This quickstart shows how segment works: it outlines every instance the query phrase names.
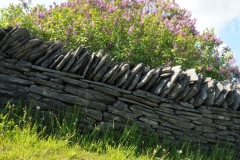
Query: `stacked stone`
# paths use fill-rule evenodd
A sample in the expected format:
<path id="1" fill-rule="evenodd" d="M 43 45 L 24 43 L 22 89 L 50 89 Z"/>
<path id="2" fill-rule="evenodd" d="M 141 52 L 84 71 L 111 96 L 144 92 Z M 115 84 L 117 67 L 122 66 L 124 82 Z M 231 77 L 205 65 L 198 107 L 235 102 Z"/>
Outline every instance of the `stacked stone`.
<path id="1" fill-rule="evenodd" d="M 161 137 L 165 137 L 175 140 L 184 138 L 193 142 L 200 142 L 208 144 L 215 144 L 220 138 L 224 142 L 232 145 L 237 144 L 238 148 L 240 144 L 239 138 L 240 136 L 240 114 L 239 110 L 240 96 L 240 91 L 239 86 L 228 82 L 220 82 L 213 79 L 196 74 L 195 69 L 190 69 L 182 71 L 181 66 L 169 67 L 159 67 L 152 69 L 145 67 L 142 63 L 135 65 L 129 62 L 116 63 L 113 58 L 106 54 L 101 50 L 97 53 L 90 54 L 90 48 L 81 46 L 75 51 L 68 49 L 64 49 L 62 42 L 46 42 L 36 36 L 30 36 L 29 31 L 24 28 L 8 28 L 0 29 L 0 95 L 2 104 L 13 97 L 17 99 L 21 97 L 25 103 L 34 98 L 34 105 L 39 105 L 44 110 L 53 110 L 59 107 L 65 108 L 71 105 L 80 105 L 86 112 L 86 116 L 83 121 L 86 125 L 95 124 L 105 126 L 112 126 L 111 120 L 114 120 L 114 128 L 122 128 L 128 123 L 135 123 L 142 129 L 157 133 Z"/>

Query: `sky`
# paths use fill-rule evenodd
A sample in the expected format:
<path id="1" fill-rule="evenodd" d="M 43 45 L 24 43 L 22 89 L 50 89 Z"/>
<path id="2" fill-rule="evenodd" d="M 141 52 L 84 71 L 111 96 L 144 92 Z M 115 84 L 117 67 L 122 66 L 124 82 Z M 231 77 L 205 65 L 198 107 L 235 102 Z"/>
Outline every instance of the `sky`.
<path id="1" fill-rule="evenodd" d="M 214 28 L 216 36 L 222 40 L 224 44 L 230 47 L 237 61 L 235 64 L 240 66 L 240 0 L 219 0 L 215 1 L 211 0 L 174 0 L 181 8 L 185 8 L 192 12 L 192 18 L 196 18 L 198 20 L 196 24 L 197 30 L 201 32 L 207 28 L 211 29 Z M 32 0 L 33 5 L 38 4 L 44 4 L 46 7 L 55 2 L 59 4 L 68 0 Z M 19 0 L 5 0 L 1 2 L 1 7 L 8 6 L 10 3 L 17 4 L 19 3 Z"/>

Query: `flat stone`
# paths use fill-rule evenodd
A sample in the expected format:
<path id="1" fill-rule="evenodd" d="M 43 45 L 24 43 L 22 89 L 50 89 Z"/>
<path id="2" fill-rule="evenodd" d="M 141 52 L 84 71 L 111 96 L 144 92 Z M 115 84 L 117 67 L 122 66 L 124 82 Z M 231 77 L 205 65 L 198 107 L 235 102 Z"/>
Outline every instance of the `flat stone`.
<path id="1" fill-rule="evenodd" d="M 130 94 L 124 94 L 123 92 L 122 97 L 136 101 L 140 103 L 143 103 L 149 106 L 156 107 L 159 105 L 155 102 L 144 98 L 135 96 Z"/>
<path id="2" fill-rule="evenodd" d="M 63 58 L 59 64 L 57 65 L 56 70 L 60 71 L 60 69 L 61 71 L 63 67 L 64 67 L 71 57 L 73 50 L 70 50 Z M 71 73 L 73 73 L 72 71 Z"/>
<path id="3" fill-rule="evenodd" d="M 77 59 L 76 63 L 75 61 L 70 70 L 70 73 L 75 73 L 81 68 L 84 61 L 85 61 L 88 54 L 88 51 L 83 51 L 83 55 L 82 53 L 79 59 Z"/>
<path id="4" fill-rule="evenodd" d="M 107 112 L 103 112 L 103 120 L 106 121 L 110 122 L 108 121 L 112 122 L 110 121 L 118 122 L 126 124 L 128 121 L 129 123 L 128 119 L 122 117 L 118 115 L 115 115 L 111 113 Z"/>
<path id="5" fill-rule="evenodd" d="M 61 41 L 57 43 L 52 45 L 50 49 L 51 50 L 47 50 L 49 51 L 42 57 L 33 64 L 37 65 L 40 65 L 49 58 L 53 55 L 55 55 L 53 54 L 57 51 L 60 53 L 63 47 L 63 43 Z"/>
<path id="6" fill-rule="evenodd" d="M 117 100 L 113 105 L 113 107 L 123 111 L 130 112 L 131 114 L 131 111 L 126 103 L 122 102 L 121 100 Z"/>
<path id="7" fill-rule="evenodd" d="M 54 56 L 60 54 L 62 51 L 62 47 L 57 50 L 58 51 L 53 52 L 49 55 L 50 57 L 46 59 L 45 58 L 48 56 L 42 58 L 45 59 L 44 60 L 42 64 L 40 65 L 43 67 L 48 68 L 53 64 L 54 60 Z"/>
<path id="8" fill-rule="evenodd" d="M 17 71 L 21 71 L 26 72 L 30 71 L 30 69 L 26 67 L 21 67 L 23 66 L 16 65 L 9 63 L 8 63 L 1 61 L 0 66 L 0 67 L 13 70 Z"/>
<path id="9" fill-rule="evenodd" d="M 182 91 L 180 91 L 180 92 L 176 98 L 175 99 L 176 102 L 179 102 L 177 101 L 184 99 L 182 98 L 186 98 L 185 97 L 189 92 L 190 91 L 189 82 L 185 79 L 181 81 L 180 82 L 183 87 L 182 86 Z"/>
<path id="10" fill-rule="evenodd" d="M 212 119 L 225 120 L 229 120 L 232 118 L 225 116 L 214 114 L 200 114 L 204 117 L 211 118 Z"/>
<path id="11" fill-rule="evenodd" d="M 175 119 L 174 119 L 167 117 L 162 116 L 161 118 L 164 120 L 165 120 L 171 123 L 180 128 L 190 129 L 194 127 L 195 125 L 192 123 L 187 122 Z"/>
<path id="12" fill-rule="evenodd" d="M 113 114 L 116 115 L 118 115 L 127 119 L 131 119 L 129 120 L 139 117 L 137 114 L 134 114 L 130 112 L 123 111 L 119 109 L 115 108 L 111 106 L 108 106 L 108 111 Z"/>
<path id="13" fill-rule="evenodd" d="M 175 111 L 175 114 L 178 115 L 183 115 L 195 117 L 203 117 L 199 114 L 189 112 L 181 111 Z"/>
<path id="14" fill-rule="evenodd" d="M 113 96 L 107 95 L 101 92 L 88 89 L 85 89 L 74 86 L 66 85 L 67 86 L 63 89 L 67 92 L 78 96 L 86 99 L 95 101 L 102 102 L 108 104 L 113 104 L 111 103 L 115 102 L 115 98 Z"/>
<path id="15" fill-rule="evenodd" d="M 159 83 L 160 79 L 161 79 L 160 75 L 161 73 L 162 67 L 159 67 L 155 69 L 154 68 L 154 72 L 152 77 L 148 83 L 147 83 L 143 86 L 143 90 L 147 90 L 146 91 L 150 89 L 158 83 Z"/>
<path id="16" fill-rule="evenodd" d="M 207 97 L 207 93 L 204 89 L 200 88 L 199 92 L 194 96 L 194 101 L 193 105 L 195 106 L 199 106 L 204 103 L 204 102 Z"/>
<path id="17" fill-rule="evenodd" d="M 109 95 L 114 95 L 112 96 L 120 97 L 121 95 L 121 93 L 119 91 L 115 90 L 105 87 L 97 85 L 92 84 L 88 85 L 95 90 L 105 93 Z"/>
<path id="18" fill-rule="evenodd" d="M 49 80 L 49 76 L 44 75 L 39 72 L 24 72 L 24 76 L 25 75 L 29 77 L 37 77 L 45 80 Z"/>
<path id="19" fill-rule="evenodd" d="M 172 68 L 170 67 L 163 67 L 162 69 L 162 73 L 168 73 L 172 71 Z"/>
<path id="20" fill-rule="evenodd" d="M 17 30 L 13 32 L 9 38 L 8 37 L 4 44 L 1 48 L 1 52 L 7 51 L 6 50 L 10 45 L 12 43 L 20 37 L 23 36 L 27 38 L 31 36 L 30 35 L 29 31 L 25 28 L 18 28 Z M 11 32 L 10 30 L 9 34 Z"/>
<path id="21" fill-rule="evenodd" d="M 55 83 L 62 84 L 63 84 L 63 81 L 59 79 L 54 78 L 50 78 L 50 81 Z"/>
<path id="22" fill-rule="evenodd" d="M 122 84 L 122 89 L 123 89 L 127 88 L 130 83 L 131 81 L 132 83 L 132 81 L 139 71 L 143 68 L 143 64 L 141 63 L 137 65 L 136 65 L 131 71 L 129 76 L 126 81 Z"/>
<path id="23" fill-rule="evenodd" d="M 130 91 L 121 89 L 114 86 L 99 82 L 90 81 L 90 80 L 81 79 L 82 82 L 84 82 L 97 85 L 112 89 L 113 90 L 120 91 L 118 92 L 130 94 L 133 92 Z"/>
<path id="24" fill-rule="evenodd" d="M 162 78 L 158 84 L 151 89 L 151 93 L 158 95 L 161 93 L 164 87 L 170 79 L 171 78 Z"/>
<path id="25" fill-rule="evenodd" d="M 7 90 L 11 90 L 19 93 L 19 92 L 23 94 L 28 94 L 29 91 L 29 87 L 17 84 L 5 82 L 3 82 L 0 80 L 1 81 L 0 86 L 1 89 Z M 21 96 L 23 95 L 19 95 L 19 97 Z"/>
<path id="26" fill-rule="evenodd" d="M 115 85 L 118 87 L 119 87 L 125 82 L 126 82 L 127 79 L 130 75 L 130 70 L 127 70 L 124 74 L 120 76 Z"/>
<path id="27" fill-rule="evenodd" d="M 135 88 L 141 77 L 143 72 L 143 67 L 136 75 L 130 83 L 128 87 L 128 90 L 133 90 Z"/>
<path id="28" fill-rule="evenodd" d="M 234 101 L 234 97 L 236 97 L 233 95 L 236 95 L 236 90 L 233 90 L 229 92 L 226 97 L 226 101 L 228 105 L 232 105 Z"/>
<path id="29" fill-rule="evenodd" d="M 33 64 L 42 57 L 49 51 L 47 50 L 51 48 L 51 46 L 47 46 L 45 47 L 44 45 L 44 48 L 38 52 L 34 54 L 30 55 L 29 60 L 27 61 L 29 61 Z"/>
<path id="30" fill-rule="evenodd" d="M 199 112 L 195 109 L 188 108 L 175 103 L 161 103 L 159 106 L 159 108 L 165 108 L 163 107 L 171 108 L 175 110 L 183 111 L 197 113 Z M 203 116 L 198 115 L 201 117 Z"/>
<path id="31" fill-rule="evenodd" d="M 112 74 L 112 75 L 107 82 L 107 83 L 111 84 L 115 82 L 118 78 L 122 77 L 123 74 L 127 72 L 130 68 L 130 64 L 126 63 L 121 63 L 116 70 L 114 74 Z"/>
<path id="32" fill-rule="evenodd" d="M 110 54 L 108 54 L 104 55 L 104 56 L 97 65 L 93 71 L 89 78 L 92 79 L 99 70 L 106 62 L 110 56 L 108 55 Z"/>
<path id="33" fill-rule="evenodd" d="M 164 73 L 160 74 L 160 78 L 161 76 L 162 78 L 165 77 L 169 77 L 173 74 L 170 72 L 168 73 Z"/>
<path id="34" fill-rule="evenodd" d="M 3 74 L 0 74 L 0 80 L 1 82 L 5 82 L 17 84 L 24 85 L 30 85 L 35 84 L 31 81 L 27 80 L 11 76 Z"/>
<path id="35" fill-rule="evenodd" d="M 158 125 L 158 122 L 156 122 L 147 118 L 143 117 L 140 117 L 139 120 L 144 122 L 150 125 Z"/>
<path id="36" fill-rule="evenodd" d="M 203 79 L 199 76 L 198 82 L 197 80 L 194 84 L 191 84 L 190 86 L 190 90 L 186 96 L 183 100 L 183 101 L 187 101 L 191 99 L 191 98 L 197 94 L 200 89 L 202 80 Z"/>
<path id="37" fill-rule="evenodd" d="M 148 107 L 144 107 L 139 105 L 132 104 L 131 106 L 130 104 L 130 108 L 134 108 L 136 110 L 140 110 L 151 113 L 155 113 L 153 110 L 153 108 L 149 106 Z"/>
<path id="38" fill-rule="evenodd" d="M 132 92 L 133 94 L 134 95 L 145 98 L 147 98 L 153 101 L 160 102 L 170 102 L 170 103 L 174 101 L 164 98 L 163 98 L 159 96 L 152 94 L 152 93 L 137 89 L 138 90 L 136 90 Z"/>
<path id="39" fill-rule="evenodd" d="M 9 69 L 1 68 L 0 67 L 0 72 L 7 75 L 11 75 L 15 77 L 23 78 L 24 79 L 28 79 L 28 77 L 27 77 L 21 73 L 17 71 Z"/>
<path id="40" fill-rule="evenodd" d="M 116 64 L 114 65 L 113 65 L 109 71 L 104 75 L 101 81 L 104 82 L 108 80 L 110 76 L 111 77 L 113 75 L 118 68 L 118 66 L 120 65 Z"/>
<path id="41" fill-rule="evenodd" d="M 94 58 L 88 70 L 86 75 L 87 79 L 91 79 L 93 77 L 90 77 L 96 67 L 100 60 L 100 56 L 99 58 L 97 54 L 95 57 L 94 55 Z"/>
<path id="42" fill-rule="evenodd" d="M 65 88 L 64 87 L 62 84 L 58 84 L 50 81 L 45 80 L 35 77 L 29 77 L 30 80 L 38 84 L 44 85 L 47 86 L 54 88 L 61 89 Z"/>
<path id="43" fill-rule="evenodd" d="M 14 28 L 9 31 L 11 32 L 8 32 L 0 42 L 0 47 L 1 49 L 7 40 L 12 34 L 13 33 L 17 30 L 18 30 L 18 27 L 14 27 Z M 2 52 L 2 51 L 1 50 L 1 52 Z"/>
<path id="44" fill-rule="evenodd" d="M 64 57 L 64 55 L 61 55 L 55 60 L 54 61 L 50 66 L 49 68 L 52 69 L 56 69 L 57 65 L 61 62 Z"/>
<path id="45" fill-rule="evenodd" d="M 71 104 L 75 105 L 77 104 L 83 106 L 88 106 L 90 103 L 90 101 L 86 99 L 82 98 L 78 96 L 76 96 L 69 94 L 63 94 L 49 91 L 49 90 L 41 88 L 41 87 L 35 85 L 31 85 L 30 88 L 30 92 L 35 93 L 41 95 L 45 97 L 52 98 L 56 100 L 57 100 Z"/>
<path id="46" fill-rule="evenodd" d="M 169 113 L 167 114 L 175 115 L 174 110 L 169 108 L 156 108 L 154 109 L 160 112 Z"/>
<path id="47" fill-rule="evenodd" d="M 169 99 L 171 99 L 171 100 L 175 98 L 176 97 L 178 97 L 176 96 L 180 93 L 178 92 L 181 92 L 182 88 L 182 85 L 180 83 L 176 82 L 173 86 L 169 93 L 168 93 L 166 97 Z"/>
<path id="48" fill-rule="evenodd" d="M 155 69 L 153 69 L 149 71 L 144 75 L 143 76 L 139 82 L 136 87 L 137 89 L 140 88 L 149 81 L 150 81 L 150 80 L 153 76 L 155 72 Z"/>
<path id="49" fill-rule="evenodd" d="M 223 90 L 224 89 L 222 84 L 220 82 L 216 82 L 215 87 L 215 93 L 216 91 L 215 98 L 216 98 L 220 95 Z"/>
<path id="50" fill-rule="evenodd" d="M 133 113 L 134 113 L 140 116 L 144 115 L 151 118 L 155 119 L 159 119 L 159 115 L 155 113 L 148 112 L 135 108 L 136 107 L 133 107 L 137 105 L 133 105 L 129 107 L 131 108 L 131 109 Z"/>
<path id="51" fill-rule="evenodd" d="M 64 76 L 66 76 L 72 78 L 77 78 L 82 79 L 83 77 L 78 75 L 64 72 L 60 71 L 52 70 L 53 69 L 48 69 L 43 67 L 32 65 L 31 68 L 37 70 L 45 72 L 48 72 L 58 74 Z"/>
<path id="52" fill-rule="evenodd" d="M 227 125 L 232 126 L 234 121 L 233 119 L 233 122 L 230 121 L 226 121 L 226 120 L 214 120 L 213 123 L 218 124 L 218 125 L 224 125 L 224 126 L 227 126 Z M 240 121 L 239 122 L 240 122 Z M 240 123 L 239 123 L 240 124 Z"/>
<path id="53" fill-rule="evenodd" d="M 18 65 L 22 67 L 31 67 L 33 65 L 31 63 L 26 61 L 20 60 L 21 61 L 17 61 L 16 65 Z"/>
<path id="54" fill-rule="evenodd" d="M 95 56 L 95 52 L 93 53 L 92 54 L 83 72 L 82 76 L 85 77 L 92 62 Z"/>
<path id="55" fill-rule="evenodd" d="M 107 107 L 105 103 L 98 102 L 92 101 L 91 101 L 89 105 L 86 107 L 91 108 L 96 110 L 105 111 Z"/>
<path id="56" fill-rule="evenodd" d="M 180 100 L 180 104 L 183 106 L 194 109 L 194 106 L 191 104 L 187 102 L 181 101 Z"/>
<path id="57" fill-rule="evenodd" d="M 125 102 L 132 104 L 134 104 L 142 106 L 147 108 L 148 107 L 150 106 L 137 102 L 136 101 L 125 98 L 123 98 L 119 97 L 118 99 Z"/>
<path id="58" fill-rule="evenodd" d="M 95 75 L 93 79 L 95 80 L 93 81 L 98 81 L 105 75 L 109 68 L 113 63 L 116 57 L 112 58 L 108 63 L 107 61 L 99 70 Z"/>
<path id="59" fill-rule="evenodd" d="M 45 41 L 41 38 L 36 38 L 38 39 L 31 39 L 23 46 L 18 50 L 18 52 L 13 55 L 13 58 L 17 58 L 18 59 L 24 56 L 24 54 L 20 56 L 21 53 L 31 48 L 37 47 L 43 44 L 44 42 Z"/>
<path id="60" fill-rule="evenodd" d="M 217 131 L 217 129 L 205 126 L 197 126 L 195 125 L 194 129 L 197 131 L 201 132 L 212 133 L 216 133 Z"/>
<path id="61" fill-rule="evenodd" d="M 215 83 L 215 80 L 213 80 L 205 82 L 205 78 L 204 78 L 202 83 L 202 87 L 205 91 L 206 89 L 206 92 L 210 92 L 213 91 Z"/>
<path id="62" fill-rule="evenodd" d="M 193 82 L 197 82 L 199 79 L 198 75 L 196 74 L 196 70 L 194 69 L 189 69 L 184 72 L 183 73 L 187 75 L 187 77 L 188 81 Z"/>
<path id="63" fill-rule="evenodd" d="M 208 92 L 207 91 L 207 96 L 204 102 L 205 105 L 213 106 L 215 98 L 215 94 L 216 94 L 215 90 L 215 86 L 212 91 Z"/>

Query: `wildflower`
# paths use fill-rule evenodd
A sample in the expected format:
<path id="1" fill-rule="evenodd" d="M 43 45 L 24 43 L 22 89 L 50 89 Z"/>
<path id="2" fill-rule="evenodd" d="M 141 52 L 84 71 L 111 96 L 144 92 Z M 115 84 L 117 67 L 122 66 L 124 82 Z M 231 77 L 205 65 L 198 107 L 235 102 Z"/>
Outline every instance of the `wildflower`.
<path id="1" fill-rule="evenodd" d="M 40 106 L 37 106 L 36 109 L 39 110 L 40 110 Z"/>
<path id="2" fill-rule="evenodd" d="M 43 12 L 39 11 L 37 12 L 37 16 L 39 19 L 43 19 L 45 16 Z"/>
<path id="3" fill-rule="evenodd" d="M 209 66 L 205 69 L 208 71 L 214 70 L 213 69 L 213 67 L 211 66 Z"/>
<path id="4" fill-rule="evenodd" d="M 180 155 L 182 152 L 182 150 L 177 150 L 177 151 Z"/>
<path id="5" fill-rule="evenodd" d="M 22 0 L 22 4 L 24 8 L 25 7 L 27 6 L 27 2 L 26 2 L 23 0 Z"/>
<path id="6" fill-rule="evenodd" d="M 167 67 L 171 66 L 172 62 L 173 61 L 170 61 L 166 63 L 165 66 Z"/>
<path id="7" fill-rule="evenodd" d="M 118 18 L 119 17 L 115 18 L 114 23 L 114 25 L 118 25 L 117 24 L 119 20 Z"/>
<path id="8" fill-rule="evenodd" d="M 132 34 L 134 29 L 134 23 L 129 29 L 128 34 Z"/>

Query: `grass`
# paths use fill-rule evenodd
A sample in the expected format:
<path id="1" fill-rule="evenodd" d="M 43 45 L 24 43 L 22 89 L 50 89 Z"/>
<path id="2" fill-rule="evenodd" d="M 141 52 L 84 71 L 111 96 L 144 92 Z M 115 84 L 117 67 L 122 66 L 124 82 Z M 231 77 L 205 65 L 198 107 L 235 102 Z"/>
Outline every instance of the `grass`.
<path id="1" fill-rule="evenodd" d="M 148 133 L 144 134 L 134 125 L 126 126 L 124 130 L 114 130 L 110 127 L 103 130 L 101 127 L 95 126 L 93 130 L 87 129 L 86 126 L 84 131 L 80 118 L 85 117 L 77 107 L 70 107 L 63 115 L 61 112 L 55 113 L 48 111 L 41 112 L 39 108 L 35 109 L 31 107 L 31 103 L 28 107 L 23 107 L 20 101 L 15 105 L 8 103 L 6 106 L 0 113 L 0 160 L 15 159 L 58 159 L 83 159 L 81 160 L 98 159 L 109 160 L 138 159 L 142 160 L 149 159 L 163 160 L 167 159 L 182 160 L 204 160 L 208 159 L 213 160 L 225 159 L 228 160 L 233 158 L 238 159 L 238 158 L 234 149 L 226 146 L 224 148 L 217 145 L 211 150 L 205 150 L 198 146 L 185 141 L 180 141 L 176 143 L 172 143 L 166 139 L 160 140 L 156 135 Z"/>

